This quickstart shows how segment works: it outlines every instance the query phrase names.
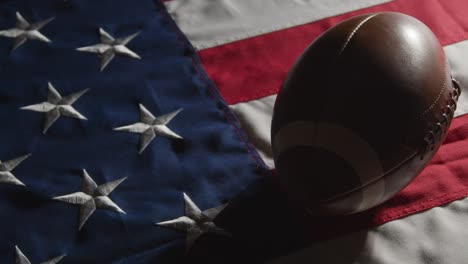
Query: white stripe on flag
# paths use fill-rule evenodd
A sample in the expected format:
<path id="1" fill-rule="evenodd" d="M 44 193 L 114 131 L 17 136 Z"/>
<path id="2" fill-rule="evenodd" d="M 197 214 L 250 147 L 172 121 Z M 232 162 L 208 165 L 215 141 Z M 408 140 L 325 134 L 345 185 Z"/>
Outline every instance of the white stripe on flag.
<path id="1" fill-rule="evenodd" d="M 468 216 L 468 198 L 463 200 L 453 202 L 445 206 L 436 207 L 424 212 L 412 215 L 402 219 L 392 221 L 372 229 L 349 234 L 344 236 L 311 245 L 287 256 L 271 261 L 270 264 L 296 263 L 294 264 L 327 263 L 343 264 L 360 263 L 385 264 L 396 263 L 416 264 L 439 263 L 468 263 L 468 245 L 466 241 L 468 234 L 466 223 Z"/>
<path id="2" fill-rule="evenodd" d="M 275 167 L 271 145 L 271 137 L 270 133 L 272 116 L 274 104 L 277 96 L 273 95 L 262 98 L 229 106 L 239 121 L 243 130 L 247 133 L 249 140 L 255 147 L 269 169 L 274 169 Z"/>
<path id="3" fill-rule="evenodd" d="M 276 94 L 271 96 L 265 97 L 260 99 L 238 104 L 232 105 L 230 107 L 234 114 L 240 122 L 242 128 L 246 133 L 250 142 L 252 142 L 268 168 L 274 168 L 274 163 L 272 158 L 273 154 L 271 149 L 270 132 L 272 113 L 273 106 L 276 99 Z"/>
<path id="4" fill-rule="evenodd" d="M 392 0 L 356 0 L 350 1 L 332 0 L 230 0 L 172 0 L 165 3 L 168 11 L 195 48 L 200 49 L 208 48 L 242 39 L 283 29 L 319 20 L 324 18 L 388 2 Z"/>
<path id="5" fill-rule="evenodd" d="M 270 143 L 271 141 L 270 133 L 271 121 L 274 103 L 276 99 L 276 95 L 270 96 L 229 106 L 239 120 L 242 127 L 249 136 L 249 140 L 257 149 L 266 164 L 270 169 L 274 168 L 273 156 Z M 468 40 L 443 47 L 452 68 L 452 74 L 460 83 L 462 88 L 468 88 Z M 457 110 L 455 114 L 457 116 L 468 113 L 468 90 L 464 90 L 459 100 Z"/>

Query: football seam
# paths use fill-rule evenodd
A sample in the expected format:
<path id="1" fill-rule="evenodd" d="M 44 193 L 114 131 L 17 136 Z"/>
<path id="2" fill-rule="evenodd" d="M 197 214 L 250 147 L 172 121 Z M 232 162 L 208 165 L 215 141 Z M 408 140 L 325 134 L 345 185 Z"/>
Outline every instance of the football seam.
<path id="1" fill-rule="evenodd" d="M 367 22 L 371 19 L 380 14 L 378 13 L 376 14 L 374 14 L 366 18 L 358 24 L 348 37 L 345 43 L 341 49 L 338 56 L 342 56 L 341 55 L 348 46 L 350 42 L 360 28 Z"/>
<path id="2" fill-rule="evenodd" d="M 443 86 L 442 85 L 440 91 L 438 95 L 432 104 L 417 118 L 420 119 L 431 110 L 433 109 L 435 105 L 439 102 L 441 96 L 446 89 L 447 87 L 447 80 L 445 80 Z M 445 74 L 447 77 L 448 73 L 448 68 L 447 70 L 448 65 L 446 65 L 445 70 Z"/>

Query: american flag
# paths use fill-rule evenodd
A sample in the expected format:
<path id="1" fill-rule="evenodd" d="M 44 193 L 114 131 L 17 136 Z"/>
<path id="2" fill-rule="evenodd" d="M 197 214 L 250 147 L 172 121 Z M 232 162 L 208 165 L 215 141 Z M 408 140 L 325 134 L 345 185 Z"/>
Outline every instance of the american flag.
<path id="1" fill-rule="evenodd" d="M 0 4 L 0 155 L 0 263 L 264 263 L 466 263 L 468 258 L 466 243 L 468 212 L 468 162 L 468 94 L 462 91 L 457 112 L 445 143 L 421 175 L 394 198 L 379 207 L 360 214 L 334 218 L 319 218 L 306 215 L 289 204 L 277 185 L 269 138 L 271 117 L 275 96 L 288 70 L 302 50 L 320 34 L 338 22 L 357 14 L 391 11 L 412 15 L 430 27 L 444 46 L 454 76 L 463 88 L 468 87 L 468 3 L 464 0 L 354 0 L 293 0 L 220 1 L 202 0 L 140 1 L 120 0 L 2 0 Z"/>

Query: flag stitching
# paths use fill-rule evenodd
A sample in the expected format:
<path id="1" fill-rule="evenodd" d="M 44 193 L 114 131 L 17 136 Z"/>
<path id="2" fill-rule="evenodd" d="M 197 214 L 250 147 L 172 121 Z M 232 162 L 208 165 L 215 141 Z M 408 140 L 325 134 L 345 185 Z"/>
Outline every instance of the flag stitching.
<path id="1" fill-rule="evenodd" d="M 262 174 L 267 176 L 269 173 L 262 159 L 257 155 L 259 154 L 254 153 L 250 146 L 247 142 L 244 136 L 236 124 L 234 123 L 232 118 L 236 118 L 231 114 L 233 113 L 228 114 L 226 109 L 228 108 L 221 97 L 217 93 L 216 89 L 199 70 L 195 61 L 196 54 L 193 49 L 188 43 L 185 38 L 177 27 L 174 23 L 175 23 L 170 17 L 166 9 L 160 7 L 164 5 L 160 0 L 154 0 L 158 6 L 157 11 L 164 17 L 168 23 L 172 25 L 172 30 L 176 33 L 178 37 L 178 41 L 186 48 L 191 49 L 189 50 L 195 54 L 191 58 L 192 65 L 195 71 L 202 81 L 207 85 L 210 95 L 216 103 L 220 102 L 222 105 L 217 104 L 219 109 L 222 111 L 226 119 L 233 128 L 235 132 L 243 143 L 244 147 L 250 155 L 250 157 L 254 160 L 257 167 L 262 169 Z"/>

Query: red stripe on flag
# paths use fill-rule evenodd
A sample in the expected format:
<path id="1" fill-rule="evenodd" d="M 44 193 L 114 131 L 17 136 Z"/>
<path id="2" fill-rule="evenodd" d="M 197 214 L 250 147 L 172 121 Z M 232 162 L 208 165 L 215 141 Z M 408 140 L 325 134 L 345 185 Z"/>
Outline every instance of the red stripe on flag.
<path id="1" fill-rule="evenodd" d="M 455 0 L 445 1 L 441 4 L 439 0 L 397 0 L 392 2 L 352 12 L 303 25 L 247 39 L 200 51 L 199 54 L 206 71 L 217 86 L 222 95 L 228 104 L 233 104 L 252 100 L 277 93 L 287 72 L 301 52 L 320 34 L 340 21 L 359 14 L 375 12 L 391 11 L 404 13 L 415 17 L 424 22 L 428 27 L 432 29 L 443 45 L 454 43 L 468 38 L 468 0 Z"/>

